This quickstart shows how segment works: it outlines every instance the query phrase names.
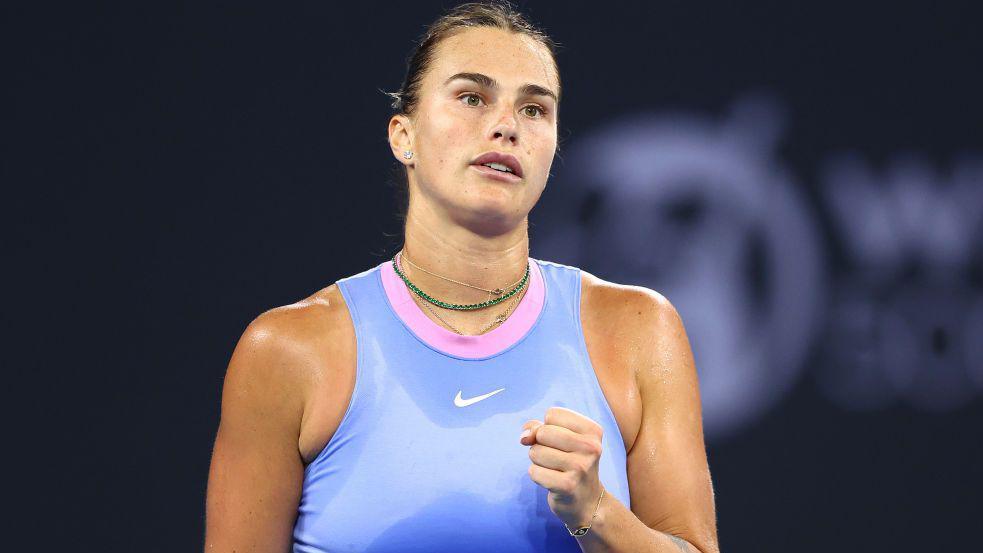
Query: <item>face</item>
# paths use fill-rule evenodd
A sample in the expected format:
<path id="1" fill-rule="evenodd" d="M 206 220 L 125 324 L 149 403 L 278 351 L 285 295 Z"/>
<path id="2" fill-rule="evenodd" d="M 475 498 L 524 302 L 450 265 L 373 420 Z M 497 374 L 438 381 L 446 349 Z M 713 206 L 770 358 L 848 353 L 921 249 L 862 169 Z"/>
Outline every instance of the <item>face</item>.
<path id="1" fill-rule="evenodd" d="M 410 210 L 423 209 L 455 219 L 458 223 L 500 228 L 516 225 L 525 218 L 538 200 L 545 186 L 557 145 L 557 107 L 558 81 L 549 50 L 530 37 L 493 28 L 478 27 L 460 32 L 442 41 L 435 50 L 435 56 L 422 81 L 417 109 L 411 118 L 396 115 L 390 123 L 390 140 L 395 157 L 408 167 L 411 201 Z M 476 163 L 486 154 L 505 156 L 497 162 L 513 167 L 514 173 L 504 173 Z M 411 160 L 402 159 L 403 149 L 415 152 Z"/>

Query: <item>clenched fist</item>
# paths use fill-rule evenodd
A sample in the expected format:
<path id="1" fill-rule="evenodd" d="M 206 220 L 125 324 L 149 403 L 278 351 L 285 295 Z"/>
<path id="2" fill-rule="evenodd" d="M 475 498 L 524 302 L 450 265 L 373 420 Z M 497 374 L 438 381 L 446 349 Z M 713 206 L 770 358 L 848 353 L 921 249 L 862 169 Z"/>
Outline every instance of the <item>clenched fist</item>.
<path id="1" fill-rule="evenodd" d="M 598 474 L 599 461 L 602 451 L 603 428 L 591 419 L 572 410 L 560 407 L 552 407 L 547 410 L 544 421 L 534 420 L 526 421 L 519 442 L 529 446 L 529 456 L 532 462 L 529 468 L 529 475 L 534 482 L 548 490 L 548 504 L 553 513 L 568 527 L 574 528 L 588 524 L 594 514 L 602 488 Z"/>

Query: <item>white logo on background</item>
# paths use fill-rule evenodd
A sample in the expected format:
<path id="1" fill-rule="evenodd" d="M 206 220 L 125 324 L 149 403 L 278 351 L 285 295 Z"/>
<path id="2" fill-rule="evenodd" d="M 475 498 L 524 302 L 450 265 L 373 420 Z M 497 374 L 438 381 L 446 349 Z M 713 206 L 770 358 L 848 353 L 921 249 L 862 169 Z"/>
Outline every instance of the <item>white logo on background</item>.
<path id="1" fill-rule="evenodd" d="M 467 399 L 462 399 L 462 392 L 459 390 L 454 400 L 454 404 L 458 407 L 466 407 L 474 404 L 490 397 L 500 392 L 505 390 L 505 388 L 501 388 L 486 394 Z"/>

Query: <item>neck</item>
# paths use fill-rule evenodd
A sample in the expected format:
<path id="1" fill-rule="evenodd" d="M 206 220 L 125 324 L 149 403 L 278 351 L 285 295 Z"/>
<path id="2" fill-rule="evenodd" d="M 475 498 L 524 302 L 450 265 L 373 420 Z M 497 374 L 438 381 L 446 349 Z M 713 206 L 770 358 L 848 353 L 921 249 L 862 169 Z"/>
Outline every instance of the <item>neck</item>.
<path id="1" fill-rule="evenodd" d="M 529 247 L 527 220 L 511 229 L 495 234 L 479 233 L 450 221 L 411 211 L 407 215 L 403 253 L 415 264 L 437 275 L 489 290 L 498 288 L 507 289 L 523 277 L 528 263 Z M 447 302 L 465 304 L 489 300 L 488 293 L 458 284 L 430 275 L 403 261 L 401 269 L 413 283 L 432 296 Z"/>

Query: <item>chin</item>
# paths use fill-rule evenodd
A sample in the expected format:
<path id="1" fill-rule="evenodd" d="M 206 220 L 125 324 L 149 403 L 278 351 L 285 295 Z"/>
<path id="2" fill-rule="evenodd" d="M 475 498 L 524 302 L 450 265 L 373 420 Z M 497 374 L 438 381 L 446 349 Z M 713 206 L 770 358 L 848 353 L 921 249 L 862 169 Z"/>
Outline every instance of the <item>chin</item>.
<path id="1" fill-rule="evenodd" d="M 460 207 L 455 218 L 458 223 L 479 233 L 488 235 L 501 234 L 512 230 L 523 221 L 528 214 L 528 211 L 524 212 L 516 207 L 515 198 L 510 201 L 495 201 L 489 198 L 482 201 L 471 201 Z"/>

